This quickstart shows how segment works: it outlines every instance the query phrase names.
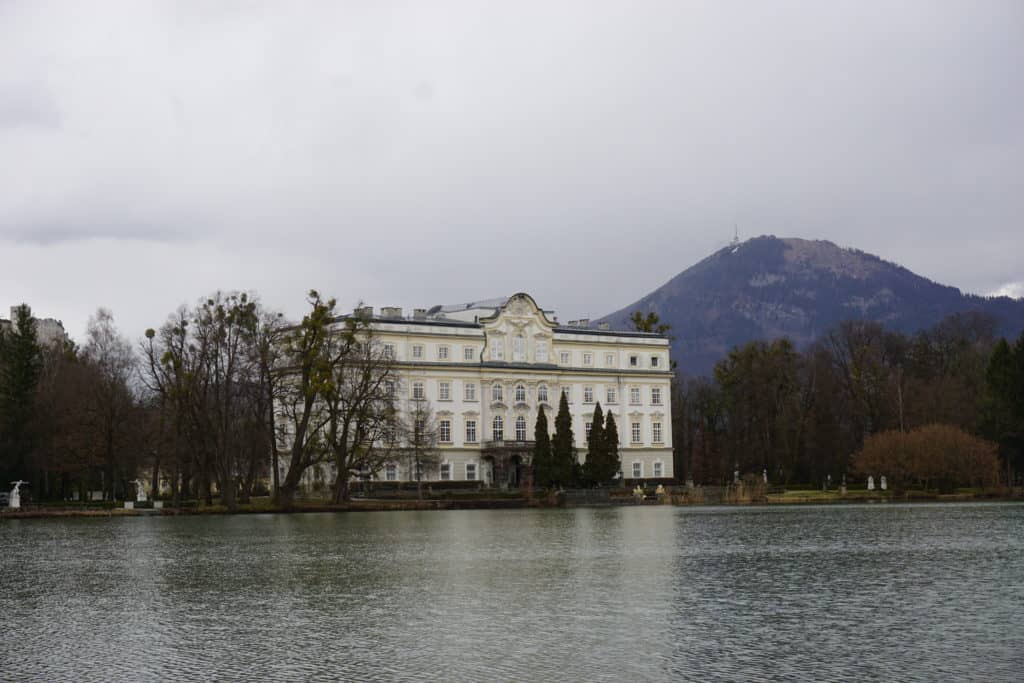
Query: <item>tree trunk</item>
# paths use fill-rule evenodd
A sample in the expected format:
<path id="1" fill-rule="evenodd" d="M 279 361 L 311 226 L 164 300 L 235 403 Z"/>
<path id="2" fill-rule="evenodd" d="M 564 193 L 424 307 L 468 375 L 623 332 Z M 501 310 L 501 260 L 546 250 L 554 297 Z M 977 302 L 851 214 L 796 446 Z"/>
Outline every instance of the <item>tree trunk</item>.
<path id="1" fill-rule="evenodd" d="M 176 508 L 180 507 L 181 499 L 181 489 L 183 484 L 180 480 L 180 464 L 176 459 L 173 464 L 170 485 L 171 483 L 171 492 L 172 506 Z"/>
<path id="2" fill-rule="evenodd" d="M 278 490 L 277 499 L 277 503 L 282 510 L 291 510 L 294 504 L 296 490 L 293 486 L 289 485 L 286 478 L 286 481 L 282 484 Z"/>
<path id="3" fill-rule="evenodd" d="M 271 399 L 268 419 L 272 466 L 272 487 L 271 496 L 272 500 L 276 502 L 280 485 L 279 478 L 279 457 L 276 438 L 276 428 L 274 411 L 273 406 L 273 392 L 271 388 Z"/>
<path id="4" fill-rule="evenodd" d="M 152 498 L 155 500 L 159 497 L 160 492 L 159 483 L 160 459 L 159 452 L 155 452 L 154 455 L 153 471 L 151 481 Z"/>
<path id="5" fill-rule="evenodd" d="M 351 494 L 348 468 L 340 465 L 337 466 L 337 474 L 335 482 L 333 501 L 336 504 L 347 502 L 350 498 Z"/>
<path id="6" fill-rule="evenodd" d="M 223 480 L 218 482 L 221 489 L 220 493 L 222 502 L 227 508 L 229 512 L 237 512 L 238 506 L 237 495 L 236 497 L 237 484 L 232 476 L 226 476 Z"/>

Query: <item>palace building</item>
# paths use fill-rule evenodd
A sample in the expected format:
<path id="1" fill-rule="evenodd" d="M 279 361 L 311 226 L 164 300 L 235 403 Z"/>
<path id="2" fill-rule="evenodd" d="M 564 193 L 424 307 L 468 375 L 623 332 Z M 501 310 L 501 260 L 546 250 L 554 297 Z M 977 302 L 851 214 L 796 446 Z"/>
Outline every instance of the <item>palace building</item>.
<path id="1" fill-rule="evenodd" d="M 515 487 L 525 480 L 532 456 L 535 424 L 539 406 L 544 406 L 552 434 L 562 392 L 568 397 L 578 458 L 584 463 L 591 420 L 597 401 L 605 412 L 614 414 L 620 437 L 619 451 L 624 479 L 666 478 L 673 477 L 669 340 L 662 335 L 632 331 L 615 331 L 602 324 L 594 328 L 585 320 L 559 324 L 551 312 L 540 309 L 529 294 L 521 293 L 502 299 L 417 310 L 408 318 L 400 308 L 361 308 L 355 313 L 370 320 L 376 341 L 394 361 L 398 410 L 408 410 L 413 399 L 428 402 L 436 425 L 438 465 L 420 476 L 425 480 L 479 481 L 488 486 Z M 416 477 L 408 464 L 396 459 L 374 475 L 379 480 L 408 481 Z"/>

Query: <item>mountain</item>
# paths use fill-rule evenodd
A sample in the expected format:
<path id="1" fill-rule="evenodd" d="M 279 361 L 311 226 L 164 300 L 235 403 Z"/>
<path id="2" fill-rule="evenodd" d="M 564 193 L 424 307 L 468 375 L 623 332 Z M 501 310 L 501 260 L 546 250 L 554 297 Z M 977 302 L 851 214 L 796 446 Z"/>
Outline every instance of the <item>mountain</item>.
<path id="1" fill-rule="evenodd" d="M 635 310 L 652 311 L 672 326 L 673 355 L 684 374 L 709 374 L 715 365 L 732 347 L 752 340 L 788 337 L 800 347 L 808 344 L 845 319 L 870 319 L 907 334 L 931 326 L 955 312 L 979 311 L 995 317 L 998 334 L 1016 337 L 1024 326 L 1024 299 L 989 298 L 963 294 L 959 289 L 935 283 L 900 266 L 861 251 L 839 247 L 831 242 L 761 236 L 720 250 L 686 270 L 635 303 L 601 319 L 613 328 L 629 328 L 628 316 Z"/>

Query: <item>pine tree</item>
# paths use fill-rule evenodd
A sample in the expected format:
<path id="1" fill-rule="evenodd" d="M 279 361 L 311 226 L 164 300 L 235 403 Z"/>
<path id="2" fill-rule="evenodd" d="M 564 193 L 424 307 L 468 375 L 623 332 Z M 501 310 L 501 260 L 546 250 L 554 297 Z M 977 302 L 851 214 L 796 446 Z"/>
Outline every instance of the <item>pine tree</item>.
<path id="1" fill-rule="evenodd" d="M 535 426 L 535 444 L 533 458 L 534 480 L 540 487 L 546 487 L 554 480 L 553 471 L 552 448 L 550 435 L 548 429 L 548 424 L 543 405 L 540 405 Z"/>
<path id="2" fill-rule="evenodd" d="M 585 464 L 583 468 L 584 479 L 588 485 L 603 483 L 603 473 L 605 469 L 606 449 L 604 438 L 604 415 L 599 402 L 595 406 L 590 432 L 588 436 L 588 450 Z"/>
<path id="3" fill-rule="evenodd" d="M 604 475 L 604 481 L 611 481 L 621 470 L 621 462 L 619 454 L 619 437 L 615 420 L 613 415 L 610 411 L 607 415 L 603 434 L 604 446 L 604 460 L 606 468 Z"/>
<path id="4" fill-rule="evenodd" d="M 28 459 L 31 448 L 29 424 L 32 418 L 35 401 L 35 390 L 40 376 L 42 365 L 41 350 L 37 340 L 35 324 L 28 306 L 24 304 L 16 308 L 12 328 L 6 332 L 0 330 L 0 455 L 0 472 L 4 473 L 4 482 L 12 478 L 28 478 Z"/>
<path id="5" fill-rule="evenodd" d="M 572 483 L 575 475 L 576 461 L 571 417 L 566 396 L 562 393 L 555 421 L 555 432 L 552 444 L 552 478 L 555 483 L 563 485 L 568 485 Z"/>

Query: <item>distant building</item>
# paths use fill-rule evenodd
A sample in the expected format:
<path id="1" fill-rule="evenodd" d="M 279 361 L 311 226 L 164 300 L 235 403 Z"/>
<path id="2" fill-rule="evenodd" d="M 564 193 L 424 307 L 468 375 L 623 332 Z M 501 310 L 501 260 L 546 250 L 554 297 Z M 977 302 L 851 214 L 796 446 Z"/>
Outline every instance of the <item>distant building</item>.
<path id="1" fill-rule="evenodd" d="M 33 318 L 36 328 L 37 339 L 40 345 L 45 346 L 50 346 L 56 343 L 68 341 L 68 336 L 61 321 L 50 318 L 43 319 L 37 318 Z M 10 306 L 10 319 L 6 319 L 0 318 L 0 329 L 7 331 L 12 330 L 16 319 L 18 306 Z"/>
<path id="2" fill-rule="evenodd" d="M 438 437 L 439 465 L 420 475 L 423 481 L 478 481 L 491 486 L 519 486 L 531 461 L 538 408 L 543 405 L 552 433 L 561 393 L 568 397 L 579 461 L 586 460 L 588 435 L 596 402 L 615 416 L 620 438 L 619 451 L 624 479 L 666 478 L 673 477 L 669 339 L 661 334 L 609 330 L 606 324 L 593 328 L 586 319 L 560 324 L 550 312 L 540 309 L 528 294 L 520 293 L 508 298 L 415 310 L 410 318 L 399 308 L 359 308 L 355 314 L 370 320 L 377 341 L 395 361 L 396 379 L 392 387 L 399 411 L 408 411 L 413 401 L 426 399 L 432 411 Z M 409 464 L 397 459 L 372 475 L 375 480 L 410 481 L 417 477 Z"/>

